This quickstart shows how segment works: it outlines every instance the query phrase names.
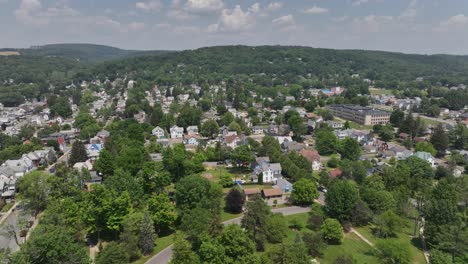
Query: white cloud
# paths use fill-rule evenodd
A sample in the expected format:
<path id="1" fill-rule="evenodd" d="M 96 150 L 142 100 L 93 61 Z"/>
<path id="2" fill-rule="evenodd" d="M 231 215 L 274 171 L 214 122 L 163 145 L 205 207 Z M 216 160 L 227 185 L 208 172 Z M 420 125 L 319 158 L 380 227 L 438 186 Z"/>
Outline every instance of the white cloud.
<path id="1" fill-rule="evenodd" d="M 280 26 L 290 26 L 295 24 L 295 21 L 293 15 L 289 14 L 289 15 L 282 16 L 277 18 L 273 20 L 272 21 L 273 24 Z"/>
<path id="2" fill-rule="evenodd" d="M 224 6 L 224 4 L 222 0 L 188 0 L 184 6 L 184 9 L 188 12 L 198 14 L 205 14 L 221 10 Z"/>
<path id="3" fill-rule="evenodd" d="M 246 11 L 244 12 L 239 5 L 235 5 L 234 9 L 223 9 L 220 16 L 218 23 L 209 25 L 207 29 L 208 32 L 215 32 L 219 31 L 226 32 L 237 32 L 244 31 L 248 30 L 252 28 L 256 21 L 255 17 L 256 9 L 251 7 Z"/>
<path id="4" fill-rule="evenodd" d="M 357 0 L 353 2 L 352 5 L 356 6 L 364 4 L 369 2 L 369 0 Z"/>
<path id="5" fill-rule="evenodd" d="M 162 7 L 162 3 L 159 1 L 153 0 L 155 1 L 143 2 L 137 2 L 135 5 L 136 8 L 147 12 L 152 12 L 159 11 Z"/>
<path id="6" fill-rule="evenodd" d="M 38 0 L 22 0 L 20 5 L 19 7 L 14 13 L 17 20 L 24 24 L 44 24 L 44 21 L 34 21 L 32 12 L 33 13 L 41 9 L 41 2 Z"/>
<path id="7" fill-rule="evenodd" d="M 277 2 L 271 2 L 267 7 L 268 10 L 271 11 L 275 11 L 282 8 L 283 7 L 283 3 Z"/>
<path id="8" fill-rule="evenodd" d="M 133 22 L 131 23 L 127 26 L 129 30 L 134 31 L 140 31 L 146 28 L 146 25 L 144 23 L 138 22 Z"/>
<path id="9" fill-rule="evenodd" d="M 325 8 L 319 7 L 315 5 L 314 6 L 303 11 L 303 13 L 312 14 L 321 14 L 329 12 L 329 10 Z"/>
<path id="10" fill-rule="evenodd" d="M 388 26 L 392 26 L 392 22 L 394 22 L 394 17 L 390 16 L 386 16 L 368 15 L 369 16 L 355 18 L 353 21 L 353 25 L 355 29 L 355 31 L 360 32 L 365 32 L 376 33 L 381 32 L 385 29 L 388 29 Z"/>
<path id="11" fill-rule="evenodd" d="M 444 21 L 440 22 L 438 26 L 433 29 L 436 31 L 447 31 L 465 29 L 468 27 L 468 16 L 467 16 L 463 14 L 459 14 L 450 17 Z"/>
<path id="12" fill-rule="evenodd" d="M 417 3 L 417 0 L 412 0 L 409 4 L 407 8 L 404 10 L 403 11 L 400 16 L 401 19 L 408 19 L 410 20 L 416 17 L 418 12 L 417 11 L 416 7 Z"/>

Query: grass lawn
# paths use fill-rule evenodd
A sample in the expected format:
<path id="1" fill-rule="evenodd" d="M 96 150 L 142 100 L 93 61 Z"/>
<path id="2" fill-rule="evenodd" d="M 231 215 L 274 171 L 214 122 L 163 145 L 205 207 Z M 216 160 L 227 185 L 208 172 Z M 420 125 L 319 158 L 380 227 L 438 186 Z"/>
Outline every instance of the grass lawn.
<path id="1" fill-rule="evenodd" d="M 330 245 L 323 251 L 323 256 L 319 259 L 320 263 L 332 263 L 337 257 L 345 255 L 353 257 L 355 263 L 366 264 L 377 264 L 382 262 L 374 255 L 372 248 L 353 233 L 346 233 L 341 245 Z"/>
<path id="2" fill-rule="evenodd" d="M 412 237 L 414 226 L 414 220 L 405 217 L 403 225 L 402 231 L 397 234 L 397 238 L 400 243 L 408 245 L 413 259 L 413 263 L 422 264 L 426 263 L 423 252 L 420 248 L 420 242 L 419 238 L 412 239 Z M 373 243 L 380 241 L 385 241 L 385 239 L 378 238 L 373 235 L 371 228 L 371 226 L 366 226 L 364 227 L 356 228 L 360 233 Z"/>
<path id="3" fill-rule="evenodd" d="M 143 264 L 149 259 L 160 252 L 164 249 L 172 244 L 173 244 L 174 234 L 169 235 L 164 237 L 158 237 L 156 240 L 156 245 L 153 250 L 153 253 L 147 256 L 142 257 L 139 259 L 133 262 L 132 264 Z"/>
<path id="4" fill-rule="evenodd" d="M 355 263 L 374 264 L 380 263 L 379 259 L 373 255 L 373 249 L 355 235 L 351 233 L 346 234 L 342 244 L 340 245 L 328 245 L 324 251 L 323 256 L 319 259 L 320 263 L 333 263 L 336 257 L 343 255 L 349 255 L 354 257 Z M 299 231 L 290 229 L 290 231 L 284 241 L 287 242 L 292 242 L 296 236 L 298 232 L 302 233 L 310 231 L 306 226 L 308 218 L 308 213 L 302 213 L 293 215 L 285 216 L 288 226 L 295 222 L 299 223 L 304 227 Z M 270 249 L 274 246 L 271 244 L 266 244 L 266 250 Z"/>
<path id="5" fill-rule="evenodd" d="M 431 119 L 426 118 L 422 116 L 420 116 L 421 120 L 427 125 L 437 125 L 441 123 L 443 124 L 445 123 L 441 122 Z"/>

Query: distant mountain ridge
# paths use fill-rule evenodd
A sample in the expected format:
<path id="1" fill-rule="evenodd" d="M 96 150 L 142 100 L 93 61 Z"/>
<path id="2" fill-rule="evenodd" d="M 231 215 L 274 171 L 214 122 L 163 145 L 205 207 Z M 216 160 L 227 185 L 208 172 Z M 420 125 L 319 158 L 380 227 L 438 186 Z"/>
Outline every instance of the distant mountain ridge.
<path id="1" fill-rule="evenodd" d="M 155 50 L 151 51 L 127 50 L 109 46 L 93 44 L 68 43 L 70 44 L 50 44 L 38 46 L 33 46 L 27 49 L 16 49 L 21 55 L 28 56 L 62 57 L 75 60 L 94 63 L 119 59 L 137 56 L 162 54 L 170 51 Z M 4 49 L 8 51 L 13 49 Z"/>

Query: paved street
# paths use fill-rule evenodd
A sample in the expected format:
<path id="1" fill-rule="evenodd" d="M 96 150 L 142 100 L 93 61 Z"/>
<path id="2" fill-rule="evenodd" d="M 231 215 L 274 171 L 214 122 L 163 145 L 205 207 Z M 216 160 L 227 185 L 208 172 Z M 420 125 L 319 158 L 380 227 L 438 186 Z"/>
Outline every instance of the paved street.
<path id="1" fill-rule="evenodd" d="M 170 262 L 172 255 L 172 250 L 173 246 L 171 245 L 154 256 L 145 263 L 146 264 L 166 264 Z M 311 208 L 307 207 L 288 207 L 286 208 L 282 208 L 272 209 L 272 212 L 277 213 L 281 213 L 284 215 L 290 215 L 309 212 Z M 233 224 L 240 224 L 242 217 L 239 217 L 223 222 L 224 225 Z"/>
<path id="2" fill-rule="evenodd" d="M 17 233 L 19 234 L 19 229 L 17 226 L 18 218 L 20 211 L 21 210 L 17 209 L 11 213 L 0 227 L 0 248 L 10 248 L 13 252 L 18 250 L 19 248 L 17 244 L 15 243 L 14 238 L 12 238 L 6 234 L 5 229 L 8 225 L 11 225 L 15 227 Z"/>

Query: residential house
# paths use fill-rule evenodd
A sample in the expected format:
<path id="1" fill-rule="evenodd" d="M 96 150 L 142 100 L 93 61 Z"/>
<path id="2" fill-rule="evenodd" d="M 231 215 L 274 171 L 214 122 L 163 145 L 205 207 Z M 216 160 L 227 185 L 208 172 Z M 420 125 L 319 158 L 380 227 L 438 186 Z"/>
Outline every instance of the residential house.
<path id="1" fill-rule="evenodd" d="M 279 178 L 276 184 L 278 188 L 282 190 L 283 193 L 289 193 L 293 190 L 293 186 L 290 182 L 283 178 Z"/>
<path id="2" fill-rule="evenodd" d="M 320 158 L 321 158 L 319 154 L 316 150 L 304 149 L 299 152 L 299 153 L 308 160 L 311 164 L 312 170 L 315 171 L 319 171 L 322 167 L 322 163 L 321 165 Z"/>
<path id="3" fill-rule="evenodd" d="M 270 163 L 269 160 L 264 159 L 260 162 L 262 163 L 257 163 L 252 175 L 252 181 L 254 182 L 258 182 L 258 176 L 262 176 L 263 183 L 276 183 L 278 178 L 281 178 L 282 169 L 280 163 Z"/>
<path id="4" fill-rule="evenodd" d="M 89 171 L 90 171 L 94 168 L 93 167 L 92 163 L 88 160 L 84 162 L 78 162 L 74 164 L 73 168 L 80 172 L 83 172 L 84 168 L 85 169 Z"/>
<path id="5" fill-rule="evenodd" d="M 261 126 L 253 126 L 251 130 L 253 135 L 260 135 L 264 133 L 264 128 Z"/>
<path id="6" fill-rule="evenodd" d="M 268 129 L 268 133 L 271 135 L 277 135 L 279 131 L 279 129 L 278 125 L 274 124 L 270 124 Z"/>
<path id="7" fill-rule="evenodd" d="M 150 153 L 150 157 L 152 161 L 158 162 L 163 160 L 163 157 L 161 153 Z"/>
<path id="8" fill-rule="evenodd" d="M 329 177 L 334 178 L 336 178 L 342 175 L 342 170 L 340 168 L 336 168 L 332 170 L 329 173 Z"/>
<path id="9" fill-rule="evenodd" d="M 258 195 L 262 194 L 261 193 L 259 188 L 246 188 L 244 189 L 243 190 L 245 195 L 246 201 L 247 201 L 251 200 L 253 196 Z"/>
<path id="10" fill-rule="evenodd" d="M 437 164 L 434 157 L 429 153 L 427 152 L 419 151 L 414 154 L 414 156 L 415 156 L 428 162 L 431 164 L 431 167 L 435 167 Z"/>
<path id="11" fill-rule="evenodd" d="M 182 138 L 183 138 L 184 133 L 184 129 L 182 127 L 174 126 L 170 128 L 170 133 L 171 139 Z"/>
<path id="12" fill-rule="evenodd" d="M 330 120 L 324 122 L 330 127 L 334 129 L 342 129 L 344 127 L 344 123 L 342 122 L 338 122 Z"/>
<path id="13" fill-rule="evenodd" d="M 165 133 L 164 129 L 158 126 L 156 126 L 152 131 L 152 135 L 157 137 L 158 138 L 163 138 L 165 137 Z M 172 134 L 171 135 L 172 137 Z"/>
<path id="14" fill-rule="evenodd" d="M 262 192 L 262 196 L 267 204 L 271 206 L 273 206 L 279 204 L 283 204 L 286 202 L 284 198 L 283 197 L 283 191 L 279 188 L 274 188 L 270 189 L 263 189 Z"/>
<path id="15" fill-rule="evenodd" d="M 199 133 L 198 127 L 196 126 L 188 126 L 187 129 L 187 134 L 190 135 L 198 135 Z"/>
<path id="16" fill-rule="evenodd" d="M 404 147 L 398 146 L 394 146 L 389 149 L 395 153 L 395 158 L 399 160 L 404 160 L 408 158 L 412 155 L 413 155 L 413 152 L 409 150 Z"/>
<path id="17" fill-rule="evenodd" d="M 187 135 L 184 135 L 184 138 L 183 143 L 186 145 L 192 145 L 197 146 L 199 143 L 199 135 L 197 134 L 191 134 Z"/>
<path id="18" fill-rule="evenodd" d="M 86 144 L 85 146 L 87 154 L 88 157 L 91 162 L 93 162 L 98 159 L 100 151 L 102 150 L 103 146 L 100 144 Z"/>

